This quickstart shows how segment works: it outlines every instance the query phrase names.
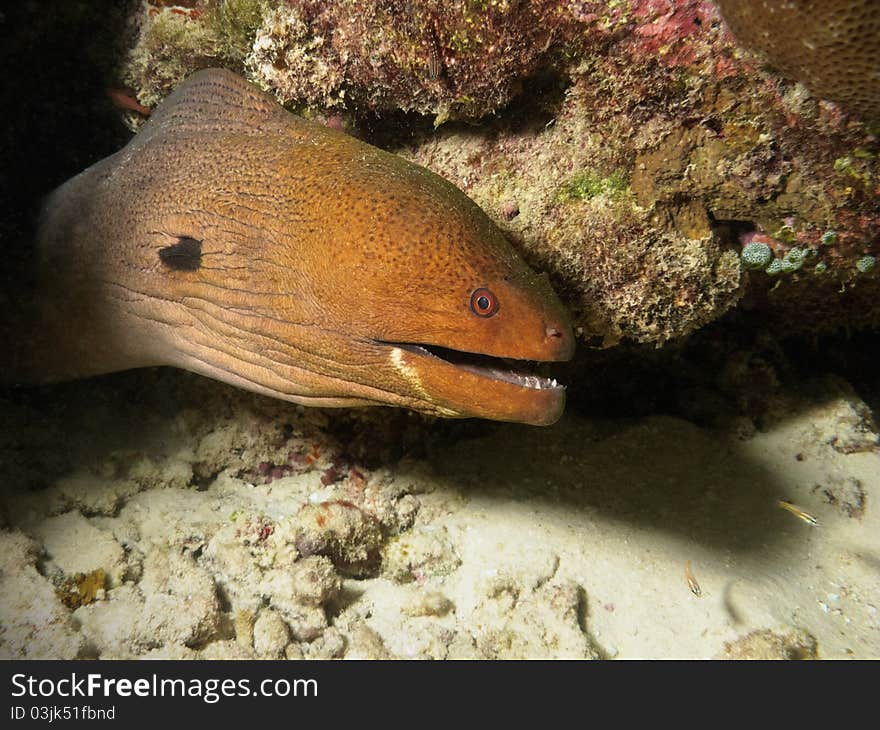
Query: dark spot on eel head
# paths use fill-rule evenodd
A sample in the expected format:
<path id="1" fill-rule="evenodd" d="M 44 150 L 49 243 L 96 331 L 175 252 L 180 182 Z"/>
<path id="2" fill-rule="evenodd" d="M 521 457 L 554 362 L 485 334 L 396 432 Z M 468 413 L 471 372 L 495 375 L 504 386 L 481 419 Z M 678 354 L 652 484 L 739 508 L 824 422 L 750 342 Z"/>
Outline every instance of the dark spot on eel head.
<path id="1" fill-rule="evenodd" d="M 161 262 L 171 269 L 181 271 L 194 271 L 199 269 L 201 265 L 202 249 L 202 242 L 189 237 L 181 236 L 176 243 L 160 249 L 158 253 Z"/>

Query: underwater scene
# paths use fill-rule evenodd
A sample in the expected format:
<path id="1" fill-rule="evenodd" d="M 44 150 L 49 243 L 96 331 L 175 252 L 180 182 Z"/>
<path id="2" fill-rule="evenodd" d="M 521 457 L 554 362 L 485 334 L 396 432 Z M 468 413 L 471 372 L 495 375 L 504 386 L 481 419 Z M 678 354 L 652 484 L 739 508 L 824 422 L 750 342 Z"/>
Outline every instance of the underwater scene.
<path id="1" fill-rule="evenodd" d="M 4 166 L 0 172 L 0 590 L 0 659 L 874 659 L 880 656 L 880 23 L 875 0 L 81 0 L 23 0 L 0 10 Z"/>

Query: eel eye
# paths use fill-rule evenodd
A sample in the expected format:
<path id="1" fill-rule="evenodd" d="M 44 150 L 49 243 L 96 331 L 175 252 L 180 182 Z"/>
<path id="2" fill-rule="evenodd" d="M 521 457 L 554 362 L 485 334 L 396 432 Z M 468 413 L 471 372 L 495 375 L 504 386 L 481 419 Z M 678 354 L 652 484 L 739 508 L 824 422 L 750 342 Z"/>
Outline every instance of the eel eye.
<path id="1" fill-rule="evenodd" d="M 498 302 L 495 296 L 489 289 L 483 288 L 478 288 L 471 293 L 470 303 L 471 309 L 477 316 L 484 317 L 488 317 L 492 316 L 498 311 L 499 307 Z"/>

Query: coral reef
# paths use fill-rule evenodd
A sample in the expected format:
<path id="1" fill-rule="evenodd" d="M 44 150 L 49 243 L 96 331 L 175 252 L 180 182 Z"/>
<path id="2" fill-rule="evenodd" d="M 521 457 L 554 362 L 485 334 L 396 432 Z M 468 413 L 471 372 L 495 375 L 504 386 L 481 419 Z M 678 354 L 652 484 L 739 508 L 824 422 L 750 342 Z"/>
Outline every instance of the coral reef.
<path id="1" fill-rule="evenodd" d="M 140 102 L 148 107 L 156 106 L 180 81 L 195 70 L 218 65 L 240 69 L 244 58 L 250 49 L 256 29 L 261 22 L 267 4 L 262 0 L 194 0 L 172 3 L 156 0 L 142 4 L 138 11 L 139 34 L 120 79 L 135 88 Z"/>
<path id="2" fill-rule="evenodd" d="M 524 3 L 517 0 L 385 0 L 326 2 L 319 0 L 272 1 L 268 0 L 209 0 L 191 3 L 191 8 L 167 7 L 155 2 L 147 6 L 141 34 L 125 73 L 128 80 L 138 91 L 141 103 L 153 105 L 188 73 L 211 63 L 246 71 L 250 79 L 272 92 L 284 103 L 301 110 L 342 108 L 361 112 L 403 110 L 435 115 L 438 122 L 448 118 L 477 118 L 500 108 L 521 90 L 521 80 L 551 60 L 560 58 L 576 37 L 580 22 L 563 4 L 551 1 Z"/>
<path id="3" fill-rule="evenodd" d="M 869 121 L 880 122 L 880 74 L 876 73 L 880 52 L 880 15 L 874 0 L 803 0 L 799 2 L 787 2 L 783 0 L 717 0 L 723 15 L 737 39 L 749 48 L 763 55 L 773 66 L 784 74 L 803 83 L 817 96 L 837 102 Z"/>
<path id="4" fill-rule="evenodd" d="M 573 311 L 583 339 L 607 347 L 625 339 L 658 345 L 688 335 L 738 305 L 763 310 L 788 333 L 871 325 L 879 320 L 880 279 L 871 264 L 880 248 L 876 136 L 788 82 L 767 76 L 736 47 L 713 2 L 638 0 L 618 3 L 445 0 L 417 3 L 380 0 L 359 4 L 296 0 L 198 0 L 182 8 L 149 3 L 124 73 L 142 103 L 154 104 L 190 70 L 217 63 L 240 70 L 296 111 L 348 126 L 451 179 L 488 211 L 537 268 L 547 270 Z M 760 267 L 741 255 L 750 243 L 763 243 L 774 257 Z M 439 132 L 400 111 L 417 112 L 435 123 L 483 119 L 479 127 L 446 124 Z"/>
<path id="5" fill-rule="evenodd" d="M 859 271 L 855 262 L 877 253 L 880 216 L 876 202 L 876 139 L 859 124 L 850 124 L 781 82 L 768 82 L 747 65 L 734 72 L 735 50 L 717 23 L 668 45 L 668 54 L 650 57 L 637 35 L 585 58 L 570 74 L 563 98 L 543 118 L 543 124 L 524 127 L 513 108 L 510 115 L 481 129 L 447 129 L 400 151 L 454 181 L 488 211 L 537 266 L 548 270 L 576 314 L 586 340 L 610 345 L 624 338 L 657 344 L 679 338 L 721 316 L 741 300 L 750 309 L 763 309 L 787 334 L 877 323 L 880 312 L 871 302 L 880 288 L 874 274 Z M 737 259 L 749 243 L 763 243 L 775 258 L 752 273 Z"/>

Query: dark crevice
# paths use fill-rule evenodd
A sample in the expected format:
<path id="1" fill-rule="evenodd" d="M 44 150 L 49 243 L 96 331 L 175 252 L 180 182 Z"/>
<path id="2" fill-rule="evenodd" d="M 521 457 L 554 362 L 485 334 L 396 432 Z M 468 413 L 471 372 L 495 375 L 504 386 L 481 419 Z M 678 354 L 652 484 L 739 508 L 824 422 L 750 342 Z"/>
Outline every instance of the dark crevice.
<path id="1" fill-rule="evenodd" d="M 710 225 L 716 239 L 722 247 L 738 250 L 741 246 L 740 241 L 745 234 L 751 233 L 757 230 L 756 224 L 752 221 L 744 220 L 722 219 L 716 218 L 711 210 L 707 210 L 707 214 L 709 218 Z"/>

